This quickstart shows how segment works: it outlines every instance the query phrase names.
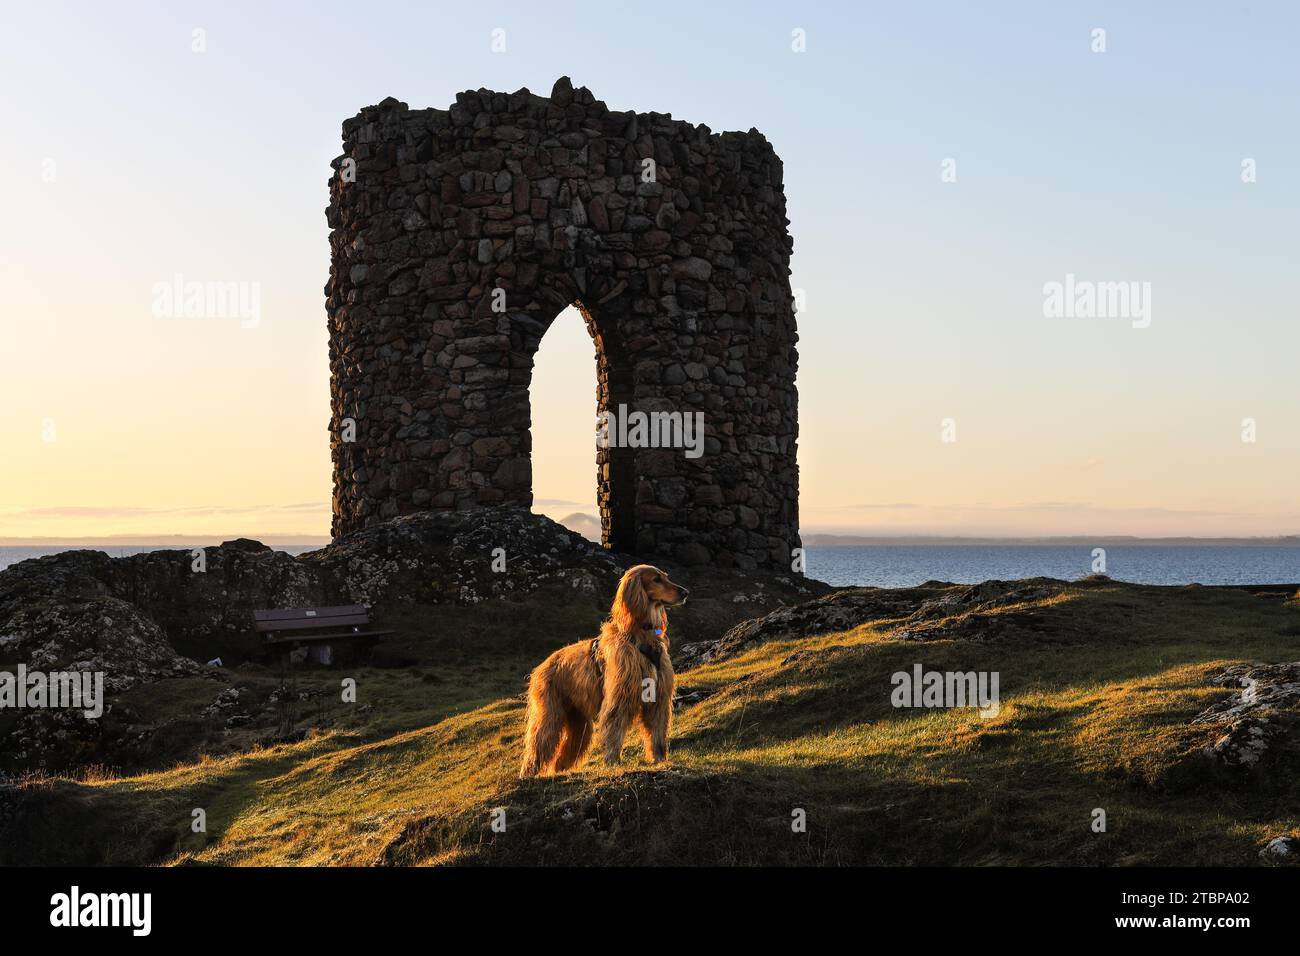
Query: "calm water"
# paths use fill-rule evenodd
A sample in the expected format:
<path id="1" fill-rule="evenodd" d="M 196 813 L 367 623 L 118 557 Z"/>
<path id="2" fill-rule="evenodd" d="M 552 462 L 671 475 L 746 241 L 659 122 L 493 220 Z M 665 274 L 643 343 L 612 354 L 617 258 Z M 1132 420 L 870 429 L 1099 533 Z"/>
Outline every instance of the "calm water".
<path id="1" fill-rule="evenodd" d="M 835 585 L 912 586 L 931 579 L 971 584 L 990 579 L 1015 579 L 1040 576 L 1069 580 L 1092 574 L 1091 547 L 1006 545 L 1002 546 L 825 546 L 807 548 L 808 575 Z M 1239 546 L 1133 546 L 1107 546 L 1107 572 L 1111 578 L 1145 584 L 1247 584 L 1300 583 L 1300 548 Z M 0 569 L 25 559 L 68 550 L 67 546 L 36 548 L 0 546 Z M 173 545 L 96 547 L 114 557 L 178 546 Z M 317 549 L 323 545 L 285 545 L 276 548 L 294 555 Z"/>
<path id="2" fill-rule="evenodd" d="M 187 550 L 193 547 L 212 546 L 218 542 L 204 542 L 193 544 L 138 545 L 124 546 L 102 545 L 71 546 L 67 545 L 39 547 L 0 546 L 0 570 L 21 561 L 70 550 L 95 550 L 104 552 L 112 557 L 120 557 L 158 550 Z M 288 545 L 274 546 L 275 550 L 283 551 L 295 555 L 322 548 L 322 544 Z"/>
<path id="3" fill-rule="evenodd" d="M 1017 579 L 1040 576 L 1071 580 L 1092 574 L 1092 547 L 1008 545 L 1004 546 L 872 546 L 808 547 L 807 552 L 807 574 L 835 585 L 913 586 L 930 579 L 960 583 L 975 583 L 990 579 Z M 1200 584 L 1247 584 L 1300 583 L 1300 548 L 1241 546 L 1182 546 L 1130 545 L 1106 547 L 1106 572 L 1111 578 L 1136 583 L 1170 585 Z"/>

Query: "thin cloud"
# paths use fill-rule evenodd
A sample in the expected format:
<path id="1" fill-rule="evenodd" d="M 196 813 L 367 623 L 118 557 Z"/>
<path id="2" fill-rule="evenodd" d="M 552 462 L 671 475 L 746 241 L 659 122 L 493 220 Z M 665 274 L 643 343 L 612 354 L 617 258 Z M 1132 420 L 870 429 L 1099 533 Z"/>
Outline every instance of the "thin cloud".
<path id="1" fill-rule="evenodd" d="M 317 513 L 330 511 L 330 506 L 327 502 L 272 505 L 223 506 L 209 505 L 198 505 L 168 508 L 159 508 L 123 505 L 105 506 L 56 505 L 33 508 L 0 509 L 0 515 L 12 518 L 87 518 L 110 519 L 169 516 L 239 515 L 275 513 Z"/>
<path id="2" fill-rule="evenodd" d="M 892 503 L 890 504 L 858 504 L 846 506 L 854 509 L 877 510 L 896 510 L 915 509 L 923 506 L 912 503 Z"/>

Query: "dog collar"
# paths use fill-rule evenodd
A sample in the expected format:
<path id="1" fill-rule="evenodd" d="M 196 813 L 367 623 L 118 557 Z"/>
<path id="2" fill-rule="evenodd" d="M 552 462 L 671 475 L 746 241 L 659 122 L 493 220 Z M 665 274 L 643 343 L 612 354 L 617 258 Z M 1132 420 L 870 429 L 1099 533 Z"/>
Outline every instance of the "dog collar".
<path id="1" fill-rule="evenodd" d="M 648 631 L 652 629 L 652 624 L 648 622 L 641 624 L 642 630 Z M 654 632 L 656 636 L 662 636 L 663 632 L 663 628 L 653 628 Z"/>

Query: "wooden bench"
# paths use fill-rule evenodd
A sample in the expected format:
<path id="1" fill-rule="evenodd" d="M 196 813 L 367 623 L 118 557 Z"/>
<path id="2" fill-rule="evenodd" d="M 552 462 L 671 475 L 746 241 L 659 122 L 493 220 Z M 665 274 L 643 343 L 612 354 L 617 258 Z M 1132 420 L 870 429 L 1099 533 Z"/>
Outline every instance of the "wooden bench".
<path id="1" fill-rule="evenodd" d="M 270 655 L 281 654 L 290 659 L 293 651 L 302 648 L 321 648 L 316 654 L 319 663 L 333 663 L 333 646 L 339 644 L 364 647 L 366 654 L 373 648 L 373 643 L 394 631 L 372 628 L 367 608 L 359 605 L 328 607 L 254 610 L 255 631 L 263 636 L 263 647 Z"/>

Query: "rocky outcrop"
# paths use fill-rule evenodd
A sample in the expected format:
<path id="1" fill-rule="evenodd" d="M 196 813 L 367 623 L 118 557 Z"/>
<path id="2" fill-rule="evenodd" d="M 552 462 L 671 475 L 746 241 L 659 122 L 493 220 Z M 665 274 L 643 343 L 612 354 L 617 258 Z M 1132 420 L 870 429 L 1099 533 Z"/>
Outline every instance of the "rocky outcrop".
<path id="1" fill-rule="evenodd" d="M 403 517 L 350 534 L 324 549 L 299 556 L 298 562 L 318 575 L 329 603 L 362 603 L 383 611 L 404 605 L 474 605 L 493 600 L 533 600 L 567 604 L 578 601 L 606 611 L 622 573 L 639 559 L 610 551 L 544 517 L 514 508 L 491 508 L 457 512 L 429 512 Z M 780 606 L 795 604 L 832 590 L 826 584 L 793 574 L 681 566 L 660 562 L 676 579 L 691 589 L 690 603 L 672 612 L 670 636 L 674 649 L 703 635 L 718 635 L 746 617 Z"/>
<path id="2" fill-rule="evenodd" d="M 60 671 L 103 672 L 107 690 L 124 690 L 166 677 L 194 675 L 199 669 L 198 663 L 175 652 L 162 629 L 135 607 L 119 599 L 105 596 L 82 602 L 42 604 L 21 608 L 6 617 L 0 628 L 0 660 L 23 662 L 29 670 L 45 672 Z"/>
<path id="3" fill-rule="evenodd" d="M 1059 592 L 1064 583 L 1055 579 L 1038 578 L 1016 581 L 990 580 L 976 584 L 949 589 L 937 597 L 922 603 L 910 617 L 913 622 L 932 621 L 974 611 L 992 611 L 1016 604 L 1039 600 Z"/>
<path id="4" fill-rule="evenodd" d="M 945 639 L 986 640 L 1032 629 L 1041 622 L 1039 616 L 1024 606 L 1036 603 L 1060 593 L 1066 583 L 1045 577 L 1012 582 L 996 580 L 951 589 L 919 606 L 896 635 L 899 639 L 920 641 Z"/>
<path id="5" fill-rule="evenodd" d="M 1272 839 L 1262 848 L 1259 855 L 1261 860 L 1265 863 L 1273 865 L 1294 866 L 1300 865 L 1300 838 L 1288 836 L 1280 836 Z"/>
<path id="6" fill-rule="evenodd" d="M 112 713 L 113 703 L 132 689 L 161 680 L 199 674 L 199 664 L 175 653 L 159 626 L 128 602 L 102 594 L 55 602 L 44 601 L 17 607 L 0 616 L 0 669 L 18 676 L 13 663 L 22 663 L 29 672 L 101 675 L 104 712 L 89 720 L 84 710 L 70 708 L 0 709 L 0 770 L 80 766 L 103 760 L 123 743 L 118 715 Z"/>
<path id="7" fill-rule="evenodd" d="M 6 634 L 4 618 L 20 609 L 108 597 L 124 602 L 164 631 L 171 648 L 202 662 L 217 657 L 240 660 L 255 648 L 249 626 L 251 608 L 307 606 L 323 603 L 324 591 L 320 577 L 290 555 L 261 546 L 255 550 L 243 543 L 233 542 L 202 549 L 200 554 L 187 550 L 163 550 L 114 559 L 99 551 L 66 552 L 24 562 L 0 571 L 0 635 Z"/>
<path id="8" fill-rule="evenodd" d="M 1252 770 L 1259 766 L 1273 746 L 1292 731 L 1300 714 L 1300 662 L 1277 664 L 1245 664 L 1229 666 L 1211 682 L 1216 686 L 1241 688 L 1238 692 L 1208 708 L 1192 720 L 1192 724 L 1218 728 L 1220 732 L 1205 750 L 1205 755 L 1225 767 Z"/>
<path id="9" fill-rule="evenodd" d="M 905 617 L 913 613 L 919 605 L 953 586 L 935 583 L 904 589 L 855 588 L 837 591 L 810 601 L 777 609 L 763 616 L 743 621 L 730 628 L 720 639 L 693 643 L 684 646 L 674 653 L 674 663 L 681 669 L 727 658 L 765 642 L 850 630 L 872 620 Z"/>
<path id="10" fill-rule="evenodd" d="M 115 559 L 96 551 L 68 552 L 20 563 L 0 573 L 0 660 L 5 660 L 3 638 L 19 631 L 18 624 L 5 628 L 6 613 L 52 613 L 75 602 L 111 598 L 122 603 L 166 633 L 164 644 L 201 662 L 219 657 L 228 665 L 250 657 L 259 649 L 250 625 L 252 609 L 354 603 L 370 606 L 381 617 L 385 609 L 406 604 L 474 604 L 489 598 L 520 597 L 545 590 L 559 595 L 610 593 L 630 558 L 615 555 L 543 517 L 517 509 L 480 509 L 472 511 L 422 514 L 405 517 L 345 537 L 323 549 L 295 557 L 246 539 L 192 552 L 187 550 L 157 551 Z"/>
<path id="11" fill-rule="evenodd" d="M 261 645 L 251 626 L 253 609 L 355 603 L 369 606 L 377 623 L 405 606 L 470 606 L 492 601 L 549 602 L 566 610 L 583 604 L 583 619 L 596 620 L 608 606 L 622 572 L 637 560 L 608 551 L 548 519 L 513 507 L 413 514 L 353 533 L 318 551 L 294 557 L 245 538 L 201 551 L 161 551 L 115 559 L 96 551 L 69 552 L 27 561 L 0 571 L 0 672 L 21 664 L 30 669 L 104 674 L 106 717 L 88 721 L 79 710 L 0 710 L 0 770 L 76 768 L 90 762 L 135 766 L 177 750 L 158 746 L 158 737 L 217 734 L 250 722 L 258 707 L 227 686 L 228 672 L 199 663 L 220 658 L 227 669 L 258 654 Z M 742 617 L 824 592 L 827 586 L 798 577 L 696 568 L 676 575 L 693 590 L 692 604 L 673 613 L 673 639 L 723 631 Z M 180 695 L 193 704 L 162 720 L 149 718 L 134 693 L 163 681 L 194 680 Z"/>
<path id="12" fill-rule="evenodd" d="M 635 560 L 608 551 L 552 521 L 520 509 L 504 508 L 451 512 L 428 512 L 400 518 L 347 535 L 328 547 L 298 557 L 299 564 L 319 578 L 332 603 L 358 603 L 373 607 L 388 607 L 400 604 L 475 604 L 490 599 L 516 598 L 545 591 L 560 595 L 611 595 L 620 575 Z"/>
<path id="13" fill-rule="evenodd" d="M 676 416 L 676 438 L 612 429 L 631 438 L 594 451 L 604 541 L 613 549 L 697 567 L 789 570 L 798 537 L 796 339 L 781 161 L 759 131 L 717 133 L 663 114 L 612 111 L 589 91 L 560 78 L 548 98 L 528 92 L 466 91 L 447 109 L 413 109 L 391 97 L 346 121 L 327 212 L 332 259 L 326 302 L 330 341 L 335 536 L 417 512 L 532 504 L 529 383 L 541 336 L 563 308 L 577 304 L 595 343 L 597 407 L 614 415 Z M 703 426 L 686 454 L 684 424 Z"/>
<path id="14" fill-rule="evenodd" d="M 768 614 L 738 623 L 719 639 L 689 644 L 673 655 L 680 669 L 730 657 L 764 642 L 850 630 L 871 621 L 897 619 L 900 625 L 891 636 L 901 640 L 926 640 L 949 639 L 985 640 L 1033 630 L 1041 623 L 1033 609 L 1023 607 L 1060 593 L 1066 582 L 1042 578 L 1015 582 L 993 581 L 967 586 L 932 581 L 910 589 L 852 588 L 837 591 L 805 603 L 776 609 Z"/>
<path id="15" fill-rule="evenodd" d="M 306 565 L 289 554 L 243 539 L 202 550 L 201 559 L 191 551 L 157 551 L 111 560 L 106 580 L 113 594 L 141 609 L 164 629 L 177 651 L 204 662 L 218 657 L 228 662 L 243 660 L 256 651 L 256 639 L 249 630 L 250 610 L 257 608 L 311 606 L 327 602 L 325 582 Z"/>

